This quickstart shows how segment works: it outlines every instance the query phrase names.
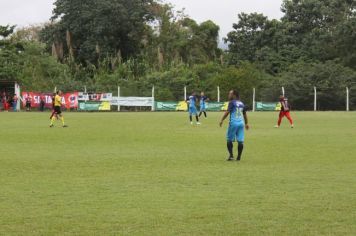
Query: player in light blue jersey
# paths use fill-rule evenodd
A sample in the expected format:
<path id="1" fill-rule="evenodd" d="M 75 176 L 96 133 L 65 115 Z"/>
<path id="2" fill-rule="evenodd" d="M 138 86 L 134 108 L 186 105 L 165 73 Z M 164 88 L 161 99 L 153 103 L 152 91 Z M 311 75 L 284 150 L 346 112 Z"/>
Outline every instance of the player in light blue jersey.
<path id="1" fill-rule="evenodd" d="M 228 161 L 234 161 L 233 150 L 233 142 L 238 142 L 238 154 L 237 161 L 240 161 L 241 159 L 244 146 L 244 138 L 245 127 L 247 131 L 249 129 L 248 120 L 246 109 L 245 105 L 240 101 L 239 95 L 237 91 L 231 90 L 229 93 L 229 104 L 228 109 L 221 120 L 220 124 L 221 128 L 225 119 L 230 115 L 230 120 L 228 129 L 227 134 L 227 146 L 228 150 L 230 157 L 229 155 Z"/>
<path id="2" fill-rule="evenodd" d="M 194 91 L 191 96 L 187 99 L 189 115 L 190 121 L 193 126 L 193 114 L 196 118 L 197 125 L 200 125 L 198 114 L 196 106 L 197 100 L 196 94 Z"/>
<path id="3" fill-rule="evenodd" d="M 209 99 L 207 96 L 206 97 L 204 92 L 201 92 L 200 101 L 200 110 L 199 117 L 203 116 L 201 115 L 204 114 L 205 118 L 207 118 L 207 114 L 206 109 L 207 109 L 206 104 L 207 101 L 208 103 Z"/>

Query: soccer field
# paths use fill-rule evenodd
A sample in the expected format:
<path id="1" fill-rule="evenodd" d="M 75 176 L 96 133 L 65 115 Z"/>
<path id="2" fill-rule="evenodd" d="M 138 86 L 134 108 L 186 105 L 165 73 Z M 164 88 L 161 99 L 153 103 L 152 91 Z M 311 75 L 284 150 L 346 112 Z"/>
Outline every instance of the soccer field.
<path id="1" fill-rule="evenodd" d="M 217 127 L 222 113 L 210 113 L 208 120 L 202 120 L 202 126 L 190 126 L 186 113 L 64 113 L 69 128 L 63 130 L 57 122 L 57 128 L 49 129 L 49 113 L 0 113 L 1 140 L 0 151 L 0 235 L 249 235 L 356 235 L 356 113 L 329 112 L 321 113 L 293 113 L 296 124 L 296 129 L 290 129 L 285 119 L 281 129 L 274 129 L 277 113 L 249 113 L 251 129 L 247 134 L 243 162 L 227 162 L 225 135 L 226 129 Z"/>

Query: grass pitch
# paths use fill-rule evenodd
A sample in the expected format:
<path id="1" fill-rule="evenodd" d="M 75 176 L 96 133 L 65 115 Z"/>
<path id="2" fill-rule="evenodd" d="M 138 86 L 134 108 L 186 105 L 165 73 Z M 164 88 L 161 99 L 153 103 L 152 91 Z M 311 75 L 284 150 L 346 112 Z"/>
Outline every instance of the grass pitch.
<path id="1" fill-rule="evenodd" d="M 284 121 L 282 129 L 273 129 L 277 118 L 277 113 L 250 113 L 251 130 L 247 134 L 245 152 L 241 163 L 225 161 L 227 157 L 225 139 L 226 128 L 218 128 L 218 122 L 222 114 L 212 112 L 200 127 L 190 126 L 185 113 L 64 113 L 69 128 L 49 128 L 49 113 L 0 113 L 0 235 L 356 235 L 356 113 L 330 113 L 293 113 L 297 128 L 291 130 Z"/>

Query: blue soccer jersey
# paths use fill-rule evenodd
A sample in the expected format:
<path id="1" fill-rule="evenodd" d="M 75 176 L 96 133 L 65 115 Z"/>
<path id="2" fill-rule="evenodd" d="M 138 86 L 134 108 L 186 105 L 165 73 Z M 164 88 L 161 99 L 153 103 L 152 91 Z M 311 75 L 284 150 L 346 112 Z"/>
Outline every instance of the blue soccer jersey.
<path id="1" fill-rule="evenodd" d="M 196 107 L 196 96 L 190 96 L 189 99 L 189 107 Z"/>
<path id="2" fill-rule="evenodd" d="M 208 97 L 206 96 L 202 96 L 200 100 L 200 109 L 201 111 L 205 111 L 206 109 L 206 102 L 208 99 Z"/>
<path id="3" fill-rule="evenodd" d="M 188 110 L 190 115 L 197 115 L 196 100 L 196 96 L 193 96 L 193 95 L 189 97 L 189 108 Z"/>
<path id="4" fill-rule="evenodd" d="M 230 123 L 239 122 L 245 123 L 244 122 L 244 117 L 243 115 L 245 111 L 245 106 L 242 102 L 237 100 L 232 100 L 234 101 L 230 101 L 228 108 L 228 110 L 230 113 Z"/>
<path id="5" fill-rule="evenodd" d="M 243 116 L 246 111 L 245 105 L 240 101 L 234 100 L 229 103 L 228 110 L 230 114 L 230 122 L 227 133 L 227 140 L 232 142 L 236 141 L 240 142 L 244 142 L 244 137 L 245 139 L 244 132 L 245 125 L 244 116 Z"/>
<path id="6" fill-rule="evenodd" d="M 205 106 L 206 104 L 206 100 L 209 98 L 206 96 L 202 96 L 200 100 L 200 106 Z"/>

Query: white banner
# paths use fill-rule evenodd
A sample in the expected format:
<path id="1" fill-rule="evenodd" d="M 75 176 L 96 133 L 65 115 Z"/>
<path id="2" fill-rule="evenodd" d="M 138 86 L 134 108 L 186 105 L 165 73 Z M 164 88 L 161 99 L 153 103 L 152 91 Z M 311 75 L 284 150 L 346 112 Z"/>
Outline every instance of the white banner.
<path id="1" fill-rule="evenodd" d="M 139 107 L 152 107 L 154 102 L 154 99 L 151 97 L 113 97 L 111 101 L 111 105 L 118 106 Z"/>
<path id="2" fill-rule="evenodd" d="M 111 101 L 113 98 L 112 93 L 87 93 L 79 92 L 78 96 L 78 100 L 81 101 Z"/>

